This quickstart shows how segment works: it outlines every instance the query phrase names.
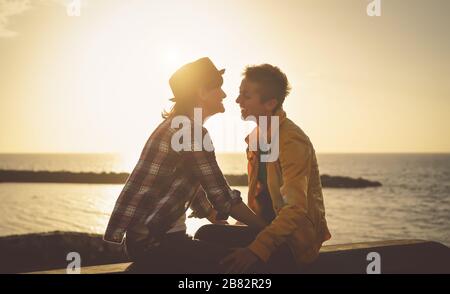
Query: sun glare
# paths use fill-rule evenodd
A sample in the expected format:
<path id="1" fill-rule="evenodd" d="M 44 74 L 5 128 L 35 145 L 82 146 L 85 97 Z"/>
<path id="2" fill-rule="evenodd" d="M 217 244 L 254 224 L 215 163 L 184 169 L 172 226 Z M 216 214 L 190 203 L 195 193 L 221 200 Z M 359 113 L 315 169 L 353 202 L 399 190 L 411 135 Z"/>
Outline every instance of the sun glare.
<path id="1" fill-rule="evenodd" d="M 180 52 L 175 49 L 171 48 L 170 48 L 161 54 L 163 56 L 163 60 L 168 71 L 170 72 L 174 72 L 180 65 L 181 60 L 180 56 Z"/>

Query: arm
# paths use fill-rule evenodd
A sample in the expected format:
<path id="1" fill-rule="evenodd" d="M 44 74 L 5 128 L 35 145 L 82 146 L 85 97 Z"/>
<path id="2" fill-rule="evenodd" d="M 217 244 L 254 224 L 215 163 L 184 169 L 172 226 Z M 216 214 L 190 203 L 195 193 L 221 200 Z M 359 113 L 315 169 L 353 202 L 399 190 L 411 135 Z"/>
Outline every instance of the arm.
<path id="1" fill-rule="evenodd" d="M 195 197 L 190 206 L 192 212 L 189 216 L 189 218 L 195 217 L 196 218 L 207 218 L 211 223 L 216 224 L 229 224 L 223 220 L 219 220 L 217 217 L 217 211 L 213 208 L 211 204 L 207 198 L 205 192 L 200 186 L 199 189 Z"/>
<path id="2" fill-rule="evenodd" d="M 267 226 L 267 223 L 260 217 L 255 214 L 245 203 L 241 201 L 241 202 L 232 206 L 230 213 L 231 216 L 237 220 L 243 223 L 248 225 L 248 226 L 256 228 L 260 230 L 265 229 L 263 228 Z"/>
<path id="3" fill-rule="evenodd" d="M 189 216 L 189 217 L 202 218 L 208 217 L 213 214 L 214 209 L 213 207 L 207 198 L 205 193 L 202 187 L 200 186 L 193 200 L 190 205 L 192 212 Z"/>
<path id="4" fill-rule="evenodd" d="M 194 177 L 200 182 L 203 189 L 206 193 L 206 197 L 218 213 L 218 219 L 226 219 L 231 214 L 232 217 L 252 227 L 260 228 L 264 226 L 264 222 L 251 211 L 242 201 L 239 191 L 231 189 L 221 171 L 217 163 L 214 151 L 191 151 L 185 152 L 186 163 L 190 168 Z"/>
<path id="5" fill-rule="evenodd" d="M 203 218 L 207 218 L 211 223 L 227 223 L 224 221 L 219 219 L 217 215 L 217 211 L 213 208 L 211 204 L 208 200 L 206 194 L 201 187 L 200 188 L 190 206 L 193 211 L 189 217 Z M 230 211 L 230 215 L 234 218 L 248 225 L 256 228 L 263 229 L 267 224 L 248 207 L 245 203 L 241 201 L 231 207 Z"/>

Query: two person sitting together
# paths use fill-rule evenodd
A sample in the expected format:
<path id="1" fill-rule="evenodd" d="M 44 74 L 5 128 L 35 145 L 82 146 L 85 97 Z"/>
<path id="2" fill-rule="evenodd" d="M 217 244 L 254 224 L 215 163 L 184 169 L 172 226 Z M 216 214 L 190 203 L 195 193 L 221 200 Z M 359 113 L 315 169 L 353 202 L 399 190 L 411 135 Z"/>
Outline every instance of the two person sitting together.
<path id="1" fill-rule="evenodd" d="M 239 95 L 236 100 L 241 109 L 242 118 L 254 117 L 257 126 L 247 138 L 248 180 L 248 204 L 243 202 L 239 191 L 231 189 L 217 163 L 213 148 L 202 148 L 209 136 L 203 124 L 207 118 L 225 111 L 222 101 L 226 96 L 222 88 L 224 70 L 218 70 L 209 58 L 203 58 L 185 65 L 173 74 L 169 81 L 174 97 L 172 110 L 163 114 L 163 120 L 150 136 L 145 145 L 139 159 L 117 200 L 104 236 L 105 241 L 120 243 L 125 239 L 126 251 L 133 263 L 129 272 L 148 273 L 297 273 L 304 265 L 316 260 L 323 242 L 331 238 L 327 225 L 318 165 L 314 148 L 308 137 L 296 124 L 286 117 L 283 103 L 290 90 L 286 75 L 277 67 L 267 64 L 247 67 L 244 72 Z M 186 210 L 192 208 L 194 217 L 207 218 L 211 223 L 200 228 L 193 237 L 186 234 Z M 189 122 L 190 130 L 188 138 L 174 138 L 180 130 L 180 117 Z M 277 148 L 267 151 L 255 138 L 262 138 Z M 225 220 L 230 216 L 237 220 L 241 225 L 228 225 Z M 202 117 L 199 121 L 195 115 L 200 109 Z M 201 129 L 201 136 L 190 136 L 197 131 Z M 276 152 L 275 156 L 267 156 L 267 152 Z M 274 116 L 276 124 L 270 122 Z"/>

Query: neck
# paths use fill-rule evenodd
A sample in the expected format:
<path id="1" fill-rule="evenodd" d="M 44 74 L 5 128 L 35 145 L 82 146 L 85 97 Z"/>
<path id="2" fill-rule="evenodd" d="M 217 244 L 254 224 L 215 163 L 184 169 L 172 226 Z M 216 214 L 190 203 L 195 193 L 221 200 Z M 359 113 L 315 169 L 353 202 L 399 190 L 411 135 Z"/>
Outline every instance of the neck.
<path id="1" fill-rule="evenodd" d="M 261 127 L 260 123 L 260 119 L 261 117 L 265 117 L 266 119 L 267 125 L 267 129 L 270 129 L 271 121 L 271 116 L 274 114 L 270 113 L 266 113 L 264 114 L 263 114 L 259 116 L 258 117 L 256 121 L 258 127 Z"/>
<path id="2" fill-rule="evenodd" d="M 202 113 L 202 123 L 204 124 L 213 114 L 207 111 L 206 112 L 203 108 Z"/>
<path id="3" fill-rule="evenodd" d="M 200 107 L 196 106 L 188 115 L 191 119 L 195 119 L 195 110 L 196 110 L 198 114 L 200 112 L 199 109 L 201 110 L 201 124 L 203 125 L 212 114 Z M 197 119 L 200 118 L 200 115 L 197 114 Z"/>

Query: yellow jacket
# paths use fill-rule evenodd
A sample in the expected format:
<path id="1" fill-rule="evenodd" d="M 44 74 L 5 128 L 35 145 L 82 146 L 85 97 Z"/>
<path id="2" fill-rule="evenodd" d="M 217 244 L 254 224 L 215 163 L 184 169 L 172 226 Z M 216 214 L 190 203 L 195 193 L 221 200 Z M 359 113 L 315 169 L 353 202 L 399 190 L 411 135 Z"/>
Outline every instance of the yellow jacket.
<path id="1" fill-rule="evenodd" d="M 267 173 L 267 183 L 276 217 L 265 229 L 261 231 L 253 242 L 249 245 L 249 249 L 264 261 L 268 260 L 274 250 L 286 241 L 298 264 L 311 263 L 318 255 L 323 242 L 332 238 L 327 226 L 321 185 L 317 161 L 314 148 L 308 137 L 297 125 L 287 118 L 284 110 L 279 110 L 275 115 L 279 116 L 279 160 L 266 163 Z M 257 177 L 258 173 L 258 155 L 256 151 L 247 150 L 249 186 L 248 204 L 257 214 L 261 212 L 255 199 L 259 188 Z M 249 135 L 245 140 L 248 144 Z"/>

